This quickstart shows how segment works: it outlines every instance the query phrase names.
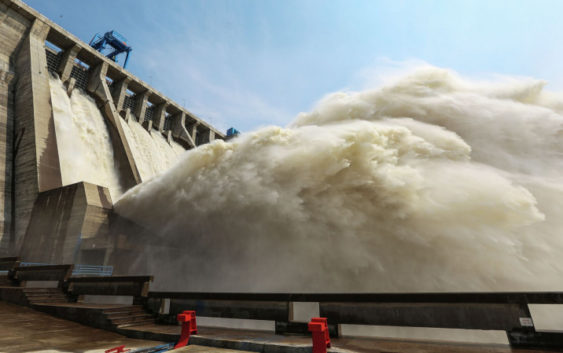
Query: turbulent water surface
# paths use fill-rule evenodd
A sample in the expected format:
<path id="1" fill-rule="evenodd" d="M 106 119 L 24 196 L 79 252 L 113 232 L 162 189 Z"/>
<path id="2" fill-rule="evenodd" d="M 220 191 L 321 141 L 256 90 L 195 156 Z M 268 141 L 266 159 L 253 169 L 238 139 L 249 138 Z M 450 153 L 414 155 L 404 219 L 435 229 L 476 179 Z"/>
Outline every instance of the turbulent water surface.
<path id="1" fill-rule="evenodd" d="M 128 191 L 115 206 L 119 213 L 151 229 L 164 245 L 145 255 L 157 279 L 169 271 L 185 278 L 181 289 L 227 290 L 422 291 L 501 290 L 560 290 L 563 265 L 563 96 L 544 90 L 544 82 L 528 79 L 509 79 L 481 82 L 467 80 L 446 69 L 424 68 L 377 89 L 360 92 L 338 92 L 323 98 L 312 112 L 300 114 L 289 127 L 265 127 L 228 142 L 217 141 L 188 152 L 169 171 Z"/>

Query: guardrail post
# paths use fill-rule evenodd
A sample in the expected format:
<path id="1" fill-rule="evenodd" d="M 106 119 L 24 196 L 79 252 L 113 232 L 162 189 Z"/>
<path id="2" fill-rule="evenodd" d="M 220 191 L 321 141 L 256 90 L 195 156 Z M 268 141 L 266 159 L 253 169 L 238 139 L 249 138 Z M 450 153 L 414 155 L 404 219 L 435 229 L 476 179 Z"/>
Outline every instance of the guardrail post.
<path id="1" fill-rule="evenodd" d="M 313 353 L 327 353 L 327 348 L 331 347 L 330 339 L 328 331 L 328 324 L 326 318 L 312 318 L 308 325 L 308 330 L 312 333 L 313 349 Z"/>
<path id="2" fill-rule="evenodd" d="M 195 311 L 183 311 L 183 313 L 177 315 L 177 319 L 182 325 L 181 337 L 178 342 L 174 347 L 174 349 L 183 347 L 187 345 L 191 334 L 197 334 L 196 320 L 196 316 Z"/>

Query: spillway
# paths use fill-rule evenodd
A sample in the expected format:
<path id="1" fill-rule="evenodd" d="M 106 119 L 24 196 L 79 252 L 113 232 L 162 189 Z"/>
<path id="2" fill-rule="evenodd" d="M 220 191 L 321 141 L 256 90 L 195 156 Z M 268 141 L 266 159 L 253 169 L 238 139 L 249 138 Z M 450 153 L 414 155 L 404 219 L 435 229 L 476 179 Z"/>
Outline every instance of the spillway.
<path id="1" fill-rule="evenodd" d="M 59 78 L 51 77 L 49 82 L 57 143 L 61 167 L 62 185 L 68 185 L 83 181 L 104 186 L 109 188 L 113 200 L 117 200 L 124 190 L 120 184 L 118 172 L 114 164 L 114 152 L 107 125 L 94 100 L 85 93 L 78 89 L 73 91 L 71 97 L 67 96 L 67 91 Z"/>
<path id="2" fill-rule="evenodd" d="M 143 180 L 148 180 L 155 176 L 160 174 L 171 167 L 186 150 L 177 143 L 173 141 L 169 142 L 157 131 L 150 133 L 132 118 L 127 121 L 121 120 L 122 127 L 128 140 L 132 147 L 132 152 L 135 158 L 140 173 Z"/>

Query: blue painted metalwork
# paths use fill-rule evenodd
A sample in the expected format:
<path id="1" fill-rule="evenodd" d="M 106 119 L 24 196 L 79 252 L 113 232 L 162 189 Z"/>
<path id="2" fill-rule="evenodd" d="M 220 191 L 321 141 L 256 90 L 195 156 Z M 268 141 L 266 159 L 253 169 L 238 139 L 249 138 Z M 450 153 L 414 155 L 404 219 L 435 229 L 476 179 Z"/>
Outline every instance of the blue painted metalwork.
<path id="1" fill-rule="evenodd" d="M 22 262 L 18 265 L 21 266 L 39 266 L 52 265 L 47 263 L 30 262 Z"/>
<path id="2" fill-rule="evenodd" d="M 85 275 L 106 276 L 111 276 L 113 272 L 113 266 L 84 265 L 78 264 L 74 266 L 72 274 L 75 275 Z"/>
<path id="3" fill-rule="evenodd" d="M 111 276 L 113 272 L 113 266 L 89 265 L 76 264 L 78 265 L 74 265 L 72 275 L 77 276 L 77 275 L 84 276 Z M 21 262 L 19 266 L 41 266 L 50 265 L 52 264 L 45 263 L 25 262 Z"/>
<path id="4" fill-rule="evenodd" d="M 105 33 L 103 36 L 98 33 L 92 39 L 89 44 L 92 47 L 98 51 L 101 52 L 110 47 L 110 52 L 105 56 L 107 57 L 116 62 L 117 62 L 117 55 L 122 53 L 126 53 L 126 57 L 123 66 L 125 69 L 127 64 L 130 52 L 133 51 L 131 47 L 127 45 L 127 39 L 114 30 Z"/>
<path id="5" fill-rule="evenodd" d="M 240 134 L 240 132 L 234 128 L 232 127 L 227 130 L 227 137 L 235 136 L 239 134 Z"/>

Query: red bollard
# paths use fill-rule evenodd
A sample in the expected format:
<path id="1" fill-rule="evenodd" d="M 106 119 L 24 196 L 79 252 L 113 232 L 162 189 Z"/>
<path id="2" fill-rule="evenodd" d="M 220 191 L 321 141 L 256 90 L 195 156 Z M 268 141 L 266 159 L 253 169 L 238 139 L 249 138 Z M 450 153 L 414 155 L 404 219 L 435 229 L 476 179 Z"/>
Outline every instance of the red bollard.
<path id="1" fill-rule="evenodd" d="M 186 346 L 188 343 L 191 334 L 197 334 L 196 315 L 195 311 L 183 311 L 183 313 L 177 315 L 177 320 L 182 323 L 182 327 L 181 336 L 178 342 L 174 347 L 174 349 Z"/>
<path id="2" fill-rule="evenodd" d="M 130 351 L 130 349 L 125 349 L 125 345 L 120 345 L 122 346 L 118 346 L 105 351 L 105 353 L 122 353 Z"/>
<path id="3" fill-rule="evenodd" d="M 313 353 L 327 353 L 327 348 L 331 347 L 330 339 L 328 329 L 328 323 L 326 318 L 312 318 L 308 325 L 309 332 L 312 332 L 313 349 Z"/>

